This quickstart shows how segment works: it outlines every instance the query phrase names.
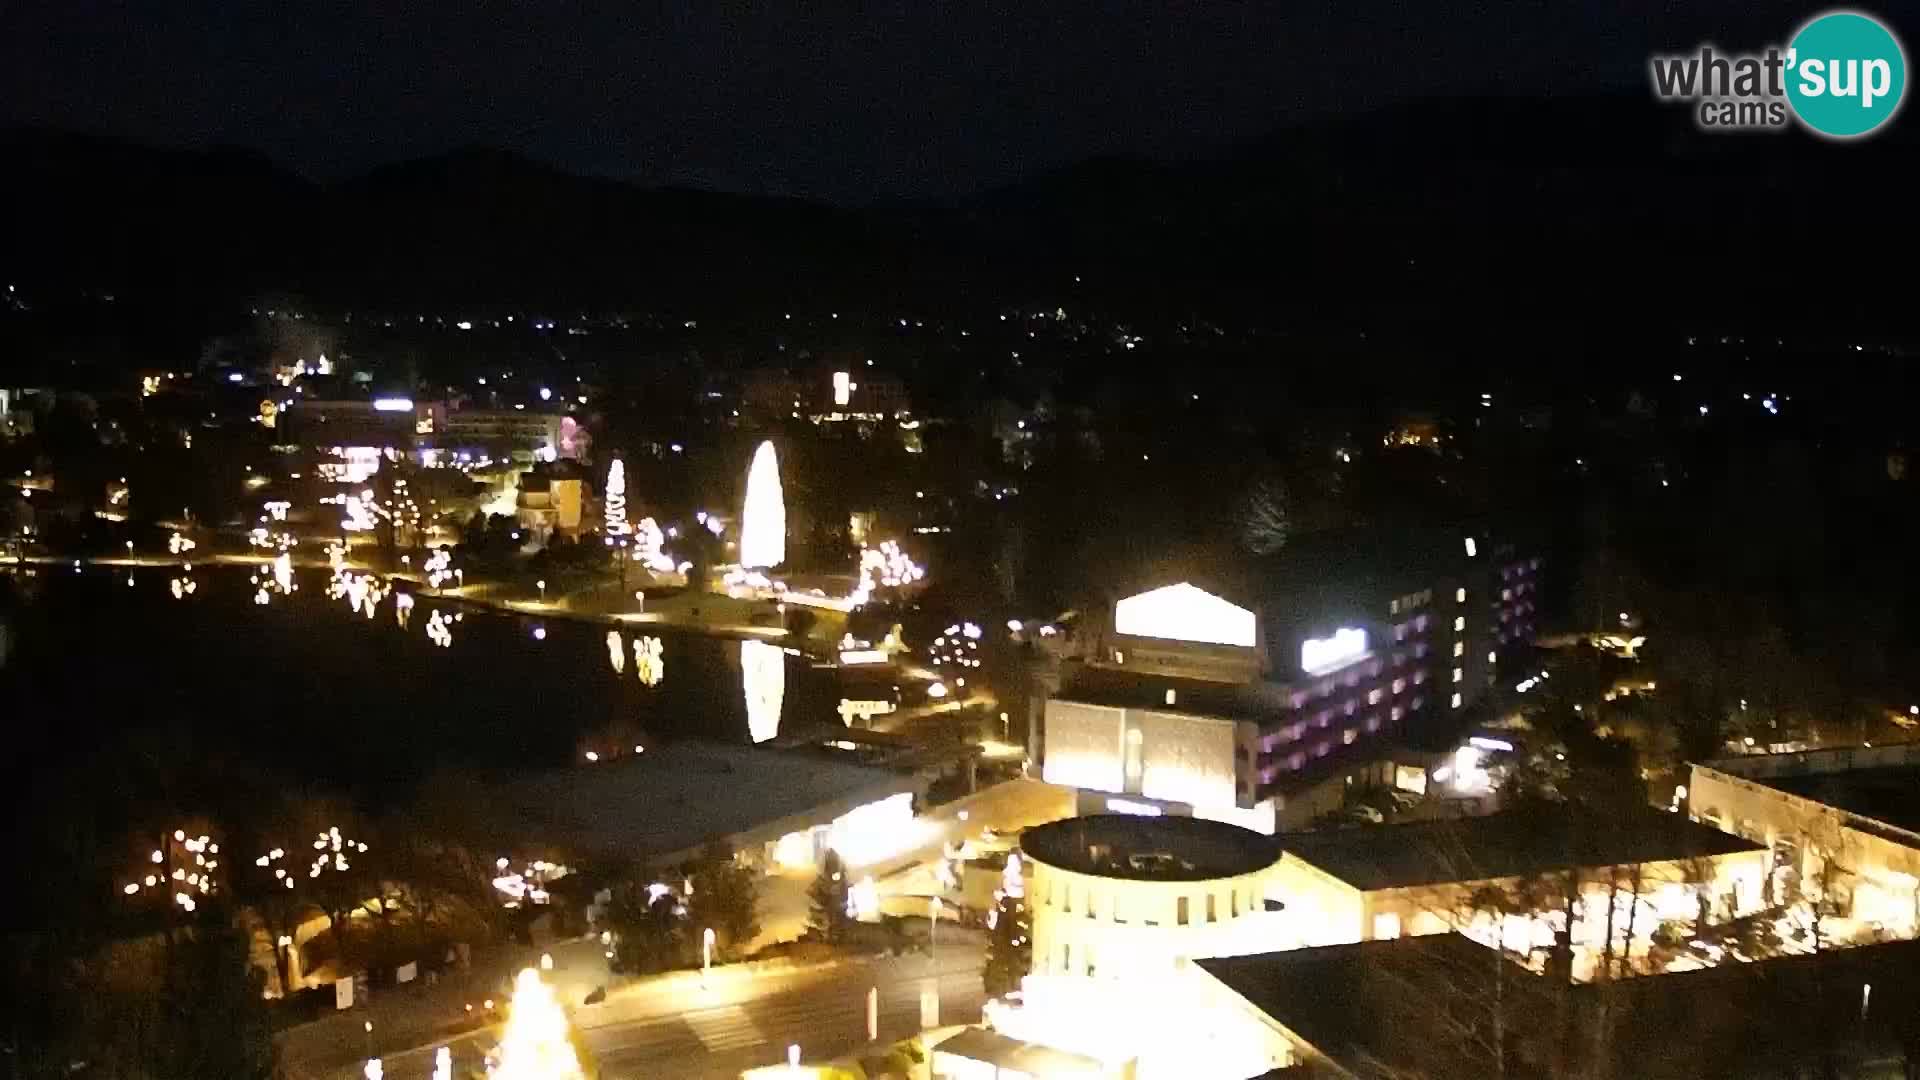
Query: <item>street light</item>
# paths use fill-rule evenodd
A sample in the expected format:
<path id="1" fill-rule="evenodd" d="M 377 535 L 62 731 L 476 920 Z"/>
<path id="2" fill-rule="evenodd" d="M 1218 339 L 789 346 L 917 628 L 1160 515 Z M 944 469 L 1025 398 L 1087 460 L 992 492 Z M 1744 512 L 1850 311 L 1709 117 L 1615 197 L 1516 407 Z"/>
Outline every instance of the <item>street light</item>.
<path id="1" fill-rule="evenodd" d="M 702 984 L 704 989 L 708 984 L 708 977 L 715 938 L 715 932 L 711 927 L 702 929 Z"/>
<path id="2" fill-rule="evenodd" d="M 539 579 L 536 584 L 540 592 L 541 603 L 545 604 L 545 597 L 546 583 L 543 579 Z"/>

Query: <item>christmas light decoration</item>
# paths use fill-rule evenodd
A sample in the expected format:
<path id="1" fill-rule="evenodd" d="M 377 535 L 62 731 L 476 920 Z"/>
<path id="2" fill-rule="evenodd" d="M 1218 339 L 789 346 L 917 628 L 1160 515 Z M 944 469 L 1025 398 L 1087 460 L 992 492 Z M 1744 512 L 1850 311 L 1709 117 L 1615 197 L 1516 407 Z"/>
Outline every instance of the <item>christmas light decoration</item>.
<path id="1" fill-rule="evenodd" d="M 610 465 L 604 495 L 605 534 L 610 538 L 624 537 L 629 534 L 630 528 L 627 521 L 626 482 L 623 459 L 615 458 Z"/>
<path id="2" fill-rule="evenodd" d="M 584 1080 L 585 1075 L 569 1037 L 566 1017 L 553 990 L 541 981 L 536 970 L 529 968 L 521 971 L 516 978 L 508 1019 L 501 1037 L 498 1061 L 490 1072 L 491 1080 Z"/>
<path id="3" fill-rule="evenodd" d="M 634 660 L 637 674 L 642 684 L 651 687 L 657 686 L 664 678 L 664 655 L 663 644 L 660 638 L 649 636 L 637 639 L 633 642 Z"/>
<path id="4" fill-rule="evenodd" d="M 786 514 L 776 452 L 772 441 L 760 443 L 749 469 L 741 522 L 740 565 L 749 568 L 772 568 L 785 562 Z"/>

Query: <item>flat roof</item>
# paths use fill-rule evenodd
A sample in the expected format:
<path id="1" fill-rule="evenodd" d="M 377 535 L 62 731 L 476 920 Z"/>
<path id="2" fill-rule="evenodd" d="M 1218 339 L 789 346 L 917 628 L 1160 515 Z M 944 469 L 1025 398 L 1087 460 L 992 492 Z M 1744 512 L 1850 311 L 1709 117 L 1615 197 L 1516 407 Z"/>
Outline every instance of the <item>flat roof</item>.
<path id="1" fill-rule="evenodd" d="M 1269 837 L 1231 824 L 1194 817 L 1103 814 L 1069 818 L 1027 829 L 1021 835 L 1021 849 L 1034 860 L 1063 870 L 1118 879 L 1150 881 L 1196 881 L 1232 877 L 1262 869 L 1277 862 L 1281 852 Z"/>
<path id="2" fill-rule="evenodd" d="M 507 836 L 526 843 L 591 853 L 617 852 L 639 857 L 668 855 L 750 831 L 790 817 L 819 812 L 827 818 L 889 795 L 922 790 L 925 782 L 911 773 L 842 761 L 812 753 L 696 741 L 674 741 L 650 746 L 645 754 L 518 778 L 502 785 L 488 805 L 475 809 Z"/>
<path id="3" fill-rule="evenodd" d="M 1430 991 L 1438 1000 L 1479 999 L 1492 987 L 1496 955 L 1492 950 L 1458 934 L 1450 933 L 1344 944 L 1235 957 L 1195 959 L 1194 963 L 1329 1059 L 1347 1065 L 1363 1058 L 1391 1065 L 1431 1067 L 1437 1063 L 1427 1050 L 1422 1061 L 1391 1059 L 1410 1048 L 1393 1039 L 1383 1018 L 1383 1006 L 1396 990 L 1417 997 Z M 1517 991 L 1535 981 L 1534 975 L 1504 957 L 1498 962 L 1507 964 L 1510 988 Z"/>
<path id="4" fill-rule="evenodd" d="M 1571 812 L 1507 811 L 1487 816 L 1403 824 L 1377 825 L 1285 834 L 1276 838 L 1287 852 L 1363 891 L 1508 877 L 1579 867 L 1623 865 L 1760 850 L 1761 845 L 1650 807 L 1643 811 L 1602 818 Z"/>
<path id="5" fill-rule="evenodd" d="M 1078 1075 L 1098 1076 L 1107 1073 L 1104 1064 L 1096 1059 L 1041 1045 L 1024 1042 L 985 1028 L 969 1027 L 932 1046 L 933 1051 L 993 1065 L 998 1068 L 1033 1076 Z"/>
<path id="6" fill-rule="evenodd" d="M 1855 816 L 1855 826 L 1868 830 L 1876 822 L 1897 842 L 1912 846 L 1914 834 L 1920 834 L 1920 742 L 1899 742 L 1870 746 L 1841 746 L 1776 753 L 1740 755 L 1701 762 L 1701 767 L 1813 801 Z"/>
<path id="7" fill-rule="evenodd" d="M 1885 824 L 1912 832 L 1920 832 L 1920 766 L 1907 765 L 1869 768 L 1835 772 L 1748 778 L 1756 782 Z"/>
<path id="8" fill-rule="evenodd" d="M 1116 669 L 1078 664 L 1064 667 L 1066 679 L 1059 693 L 1052 695 L 1050 700 L 1258 721 L 1278 721 L 1289 708 L 1285 686 L 1263 681 L 1244 683 L 1226 683 L 1173 676 L 1144 671 Z M 1168 690 L 1174 691 L 1175 703 L 1169 706 L 1164 698 Z"/>

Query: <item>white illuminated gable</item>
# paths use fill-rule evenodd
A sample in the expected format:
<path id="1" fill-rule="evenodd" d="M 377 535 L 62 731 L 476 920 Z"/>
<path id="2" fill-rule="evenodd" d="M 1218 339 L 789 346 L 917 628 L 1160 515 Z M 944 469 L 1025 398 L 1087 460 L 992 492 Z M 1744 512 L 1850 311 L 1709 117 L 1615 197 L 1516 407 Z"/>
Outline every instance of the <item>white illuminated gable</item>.
<path id="1" fill-rule="evenodd" d="M 1181 582 L 1125 598 L 1115 604 L 1115 630 L 1126 635 L 1252 648 L 1255 643 L 1255 614 L 1188 583 Z"/>

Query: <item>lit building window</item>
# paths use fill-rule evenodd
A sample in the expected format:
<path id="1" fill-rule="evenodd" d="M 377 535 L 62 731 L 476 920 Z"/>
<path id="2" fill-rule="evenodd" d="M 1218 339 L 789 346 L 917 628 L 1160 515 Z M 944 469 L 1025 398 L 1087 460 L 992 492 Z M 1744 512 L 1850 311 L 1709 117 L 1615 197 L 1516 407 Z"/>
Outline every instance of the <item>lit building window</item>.
<path id="1" fill-rule="evenodd" d="M 1490 651 L 1487 655 L 1487 660 L 1489 664 L 1497 663 L 1497 656 L 1496 652 Z"/>
<path id="2" fill-rule="evenodd" d="M 1457 603 L 1462 603 L 1466 602 L 1467 592 L 1464 587 L 1456 589 L 1455 598 Z"/>
<path id="3" fill-rule="evenodd" d="M 1343 732 L 1342 741 L 1344 745 L 1351 745 L 1357 740 L 1358 733 L 1355 729 L 1348 729 Z"/>
<path id="4" fill-rule="evenodd" d="M 1461 694 L 1456 692 L 1451 696 L 1451 707 L 1457 709 L 1461 707 L 1463 699 Z"/>
<path id="5" fill-rule="evenodd" d="M 1391 689 L 1393 694 L 1397 695 L 1402 693 L 1405 689 L 1406 685 L 1406 680 L 1403 678 L 1393 680 Z"/>
<path id="6" fill-rule="evenodd" d="M 1454 621 L 1454 630 L 1457 632 L 1464 632 L 1466 623 L 1464 616 L 1458 616 Z"/>
<path id="7" fill-rule="evenodd" d="M 1452 681 L 1459 684 L 1463 679 L 1463 668 L 1456 667 L 1452 671 Z"/>
<path id="8" fill-rule="evenodd" d="M 1367 705 L 1377 705 L 1383 695 L 1380 689 L 1376 687 L 1370 690 L 1367 695 Z"/>
<path id="9" fill-rule="evenodd" d="M 1400 705 L 1394 705 L 1391 710 L 1390 719 L 1395 722 L 1401 721 L 1406 711 Z"/>
<path id="10" fill-rule="evenodd" d="M 1458 658 L 1464 656 L 1464 643 L 1456 641 L 1454 645 L 1453 653 L 1454 657 Z"/>

